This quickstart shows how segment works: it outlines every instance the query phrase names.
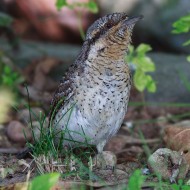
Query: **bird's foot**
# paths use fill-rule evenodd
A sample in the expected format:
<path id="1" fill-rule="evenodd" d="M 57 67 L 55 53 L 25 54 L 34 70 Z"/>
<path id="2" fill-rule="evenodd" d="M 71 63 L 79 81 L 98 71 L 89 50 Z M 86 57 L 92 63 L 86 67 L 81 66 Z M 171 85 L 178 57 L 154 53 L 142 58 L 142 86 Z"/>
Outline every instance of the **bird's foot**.
<path id="1" fill-rule="evenodd" d="M 105 168 L 107 170 L 112 170 L 114 173 L 115 167 L 115 166 L 110 165 L 106 165 Z"/>
<path id="2" fill-rule="evenodd" d="M 117 159 L 115 155 L 116 154 L 111 153 L 113 152 L 107 151 L 103 151 L 103 152 L 98 154 L 93 158 L 93 162 L 95 166 L 95 168 L 97 168 L 105 170 L 110 170 L 114 171 L 117 161 Z"/>

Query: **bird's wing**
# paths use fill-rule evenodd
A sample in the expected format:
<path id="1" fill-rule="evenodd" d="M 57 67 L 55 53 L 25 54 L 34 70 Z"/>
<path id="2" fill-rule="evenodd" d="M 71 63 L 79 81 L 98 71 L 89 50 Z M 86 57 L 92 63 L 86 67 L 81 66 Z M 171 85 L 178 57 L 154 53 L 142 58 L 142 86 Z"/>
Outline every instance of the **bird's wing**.
<path id="1" fill-rule="evenodd" d="M 83 45 L 82 49 L 77 58 L 74 64 L 71 65 L 68 72 L 65 75 L 61 81 L 59 86 L 55 93 L 51 103 L 51 108 L 49 116 L 49 123 L 53 120 L 56 114 L 59 110 L 60 108 L 64 106 L 66 102 L 70 99 L 74 92 L 74 78 L 77 76 L 82 77 L 82 76 L 84 72 L 84 64 L 88 56 L 88 54 L 90 47 L 88 46 L 90 46 L 88 41 L 85 41 Z"/>
<path id="2" fill-rule="evenodd" d="M 72 75 L 71 77 L 72 73 L 71 69 L 73 71 L 72 66 L 66 74 L 65 77 L 61 78 L 63 79 L 61 80 L 57 90 L 56 91 L 54 95 L 51 103 L 51 107 L 49 115 L 49 123 L 53 120 L 56 114 L 59 110 L 60 108 L 64 106 L 67 101 L 71 98 L 73 91 L 73 85 Z"/>

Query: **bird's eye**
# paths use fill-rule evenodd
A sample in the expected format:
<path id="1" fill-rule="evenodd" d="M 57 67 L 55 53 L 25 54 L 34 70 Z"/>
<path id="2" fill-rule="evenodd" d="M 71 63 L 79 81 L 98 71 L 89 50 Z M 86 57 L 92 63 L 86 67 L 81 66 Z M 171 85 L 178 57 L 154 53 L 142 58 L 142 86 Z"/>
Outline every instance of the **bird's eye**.
<path id="1" fill-rule="evenodd" d="M 112 27 L 111 23 L 107 23 L 106 26 L 107 30 L 108 29 Z"/>

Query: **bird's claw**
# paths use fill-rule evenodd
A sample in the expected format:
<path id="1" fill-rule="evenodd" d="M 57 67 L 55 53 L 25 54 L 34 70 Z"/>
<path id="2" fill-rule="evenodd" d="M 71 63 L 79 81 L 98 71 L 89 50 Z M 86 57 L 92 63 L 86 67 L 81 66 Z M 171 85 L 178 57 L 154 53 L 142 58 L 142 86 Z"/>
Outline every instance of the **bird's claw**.
<path id="1" fill-rule="evenodd" d="M 107 165 L 105 167 L 106 170 L 111 170 L 113 173 L 115 170 L 115 166 Z"/>

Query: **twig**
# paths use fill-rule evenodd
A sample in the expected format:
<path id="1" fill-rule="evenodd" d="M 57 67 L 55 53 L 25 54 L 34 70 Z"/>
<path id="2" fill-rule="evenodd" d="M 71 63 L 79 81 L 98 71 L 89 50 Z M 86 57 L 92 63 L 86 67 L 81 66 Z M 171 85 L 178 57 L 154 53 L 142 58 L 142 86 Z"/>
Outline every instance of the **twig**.
<path id="1" fill-rule="evenodd" d="M 160 142 L 160 139 L 159 138 L 149 139 L 141 139 L 133 138 L 130 136 L 119 135 L 116 137 L 118 137 L 124 140 L 125 143 L 131 145 L 135 144 L 136 145 L 152 144 L 154 144 Z"/>
<path id="2" fill-rule="evenodd" d="M 0 148 L 0 153 L 7 154 L 17 154 L 25 149 L 21 148 L 23 149 L 9 148 Z"/>

